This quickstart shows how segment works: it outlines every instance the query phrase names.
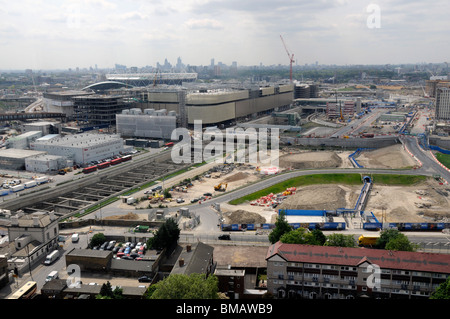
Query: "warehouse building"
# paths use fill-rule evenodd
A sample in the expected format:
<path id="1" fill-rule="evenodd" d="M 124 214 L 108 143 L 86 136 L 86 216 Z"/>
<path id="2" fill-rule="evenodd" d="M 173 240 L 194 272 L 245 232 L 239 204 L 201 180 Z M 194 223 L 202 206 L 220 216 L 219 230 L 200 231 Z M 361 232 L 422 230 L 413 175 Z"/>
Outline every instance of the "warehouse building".
<path id="1" fill-rule="evenodd" d="M 56 134 L 60 131 L 59 130 L 60 123 L 43 121 L 38 121 L 40 122 L 25 123 L 23 126 L 23 132 L 37 131 L 41 131 L 43 136 L 46 135 L 52 134 Z"/>
<path id="2" fill-rule="evenodd" d="M 171 115 L 164 115 L 166 114 L 165 110 L 156 111 L 152 109 L 145 109 L 144 113 L 137 111 L 129 112 L 132 110 L 125 110 L 120 114 L 116 115 L 116 131 L 123 137 L 137 137 L 146 138 L 167 139 L 171 139 L 171 135 L 177 126 L 177 119 L 174 111 L 169 112 Z"/>
<path id="3" fill-rule="evenodd" d="M 54 155 L 42 154 L 44 155 L 40 155 L 26 158 L 25 161 L 25 170 L 31 172 L 44 173 L 57 172 L 61 169 L 73 165 L 73 161 L 66 158 L 66 157 Z"/>
<path id="4" fill-rule="evenodd" d="M 19 149 L 14 149 L 10 148 L 8 149 L 4 149 L 0 150 L 0 168 L 8 170 L 25 170 L 25 159 L 33 157 L 40 155 L 46 154 L 46 151 L 27 150 Z"/>
<path id="5" fill-rule="evenodd" d="M 36 141 L 29 146 L 33 150 L 46 152 L 51 155 L 61 156 L 71 160 L 76 164 L 84 164 L 112 157 L 119 154 L 124 151 L 124 143 L 122 139 L 119 135 L 95 134 L 84 133 L 80 134 L 56 137 L 48 140 L 44 140 Z"/>
<path id="6" fill-rule="evenodd" d="M 43 135 L 41 131 L 28 131 L 28 132 L 9 138 L 6 142 L 6 147 L 7 149 L 11 148 L 18 149 L 28 149 L 30 145 L 30 143 L 41 137 Z"/>

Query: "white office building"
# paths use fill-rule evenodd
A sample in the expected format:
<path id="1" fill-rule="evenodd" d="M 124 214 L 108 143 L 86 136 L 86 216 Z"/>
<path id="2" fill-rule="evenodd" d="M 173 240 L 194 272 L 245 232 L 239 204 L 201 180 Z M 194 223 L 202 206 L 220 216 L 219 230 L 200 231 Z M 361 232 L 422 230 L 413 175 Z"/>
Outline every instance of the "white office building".
<path id="1" fill-rule="evenodd" d="M 80 134 L 56 137 L 49 140 L 44 140 L 36 141 L 30 145 L 30 148 L 34 150 L 44 151 L 51 155 L 62 156 L 73 161 L 76 164 L 83 164 L 108 158 L 118 154 L 124 151 L 124 144 L 123 140 L 119 135 L 95 134 L 84 133 Z"/>
<path id="2" fill-rule="evenodd" d="M 172 132 L 176 129 L 177 123 L 176 113 L 171 112 L 171 115 L 166 115 L 166 110 L 160 110 L 146 109 L 143 114 L 126 110 L 121 113 L 116 115 L 116 125 L 117 131 L 121 136 L 132 137 L 154 138 L 161 139 L 170 139 Z"/>

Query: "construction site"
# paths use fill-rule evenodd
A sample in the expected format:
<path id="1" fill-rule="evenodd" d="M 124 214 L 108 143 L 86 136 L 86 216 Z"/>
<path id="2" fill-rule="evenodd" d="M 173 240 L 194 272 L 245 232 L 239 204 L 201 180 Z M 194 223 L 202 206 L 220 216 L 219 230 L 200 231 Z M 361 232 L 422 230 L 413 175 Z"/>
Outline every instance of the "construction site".
<path id="1" fill-rule="evenodd" d="M 308 216 L 295 215 L 287 216 L 291 223 L 313 222 L 320 223 L 331 220 L 323 217 L 323 211 L 334 212 L 333 222 L 346 224 L 348 228 L 361 228 L 361 219 L 356 215 L 365 183 L 363 180 L 360 185 L 334 184 L 320 184 L 287 188 L 284 192 L 277 194 L 268 194 L 256 200 L 236 205 L 221 203 L 220 208 L 225 224 L 274 224 L 280 210 L 289 211 L 317 211 L 318 216 L 306 215 Z M 410 186 L 390 186 L 375 182 L 370 184 L 370 192 L 365 193 L 363 206 L 368 218 L 381 222 L 390 223 L 410 222 L 415 223 L 446 222 L 450 216 L 446 209 L 449 205 L 448 193 L 450 189 L 446 189 L 439 181 L 430 177 L 426 181 Z M 166 184 L 170 194 L 170 198 L 165 197 L 162 189 L 155 191 L 149 190 L 140 200 L 130 203 L 121 203 L 117 208 L 126 209 L 139 209 L 183 206 L 187 204 L 208 205 L 208 200 L 222 194 L 259 181 L 265 176 L 263 167 L 247 164 L 234 163 L 210 165 L 208 169 L 199 170 L 196 175 L 173 184 Z M 280 150 L 279 173 L 295 169 L 354 168 L 349 157 L 355 151 L 314 151 L 285 148 Z M 366 168 L 410 169 L 417 164 L 414 158 L 410 156 L 401 144 L 361 152 L 356 159 Z M 342 210 L 352 214 L 341 215 Z M 190 209 L 194 211 L 196 206 Z"/>

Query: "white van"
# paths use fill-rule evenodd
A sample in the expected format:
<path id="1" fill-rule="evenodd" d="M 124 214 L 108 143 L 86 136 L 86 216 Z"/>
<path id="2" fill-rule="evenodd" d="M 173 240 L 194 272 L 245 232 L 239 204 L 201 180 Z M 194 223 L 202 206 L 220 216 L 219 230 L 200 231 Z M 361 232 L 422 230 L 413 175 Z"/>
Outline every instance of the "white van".
<path id="1" fill-rule="evenodd" d="M 50 265 L 59 258 L 59 252 L 58 250 L 54 250 L 53 252 L 46 256 L 46 258 L 44 262 L 45 265 Z"/>
<path id="2" fill-rule="evenodd" d="M 73 244 L 74 243 L 75 243 L 79 241 L 79 234 L 75 233 L 76 234 L 73 234 L 71 238 Z"/>
<path id="3" fill-rule="evenodd" d="M 58 271 L 54 271 L 50 272 L 48 276 L 46 278 L 46 282 L 50 281 L 54 279 L 57 279 L 59 276 Z"/>

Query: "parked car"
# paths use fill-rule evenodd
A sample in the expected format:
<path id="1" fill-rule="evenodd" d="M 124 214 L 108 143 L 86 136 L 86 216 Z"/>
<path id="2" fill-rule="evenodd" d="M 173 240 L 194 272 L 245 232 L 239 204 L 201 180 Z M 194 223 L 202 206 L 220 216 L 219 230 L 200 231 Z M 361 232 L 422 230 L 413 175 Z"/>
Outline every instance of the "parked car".
<path id="1" fill-rule="evenodd" d="M 116 241 L 110 241 L 106 248 L 106 250 L 112 250 L 114 247 L 116 243 Z"/>
<path id="2" fill-rule="evenodd" d="M 138 278 L 139 283 L 140 282 L 151 282 L 151 278 L 145 275 Z"/>
<path id="3" fill-rule="evenodd" d="M 230 235 L 221 235 L 217 238 L 220 240 L 231 240 L 231 239 Z"/>
<path id="4" fill-rule="evenodd" d="M 100 250 L 105 250 L 108 245 L 108 242 L 107 241 L 105 242 L 100 246 Z"/>

